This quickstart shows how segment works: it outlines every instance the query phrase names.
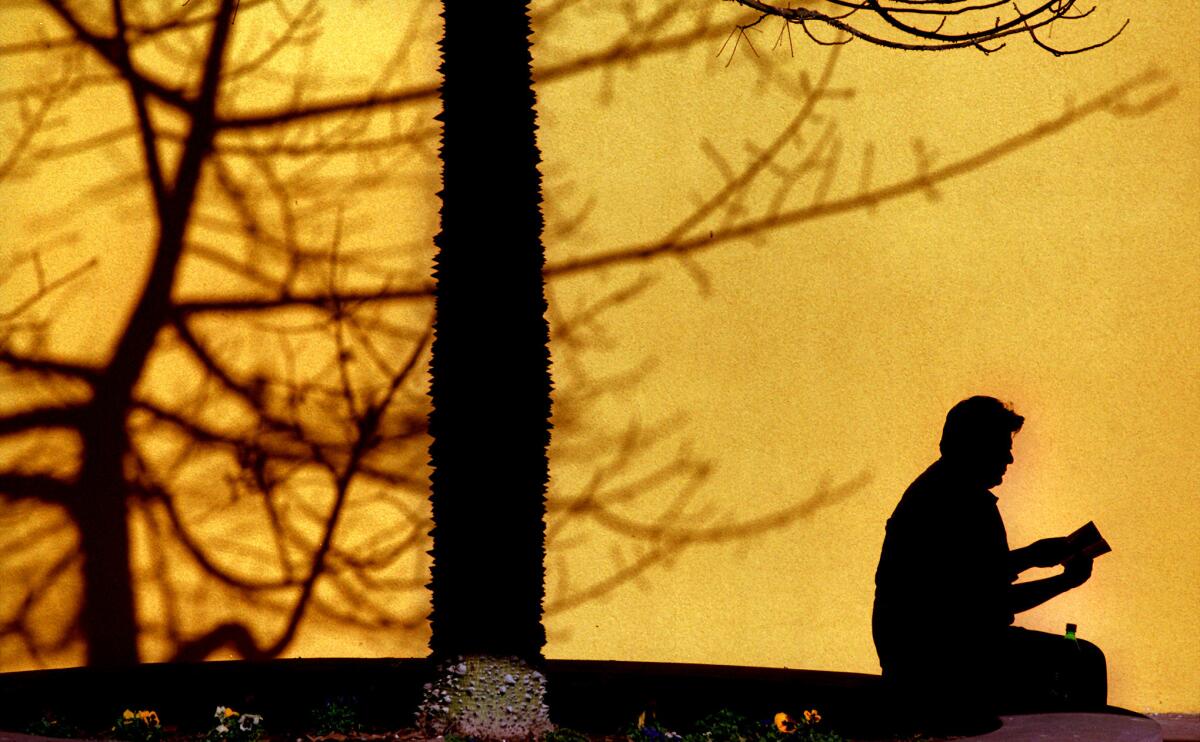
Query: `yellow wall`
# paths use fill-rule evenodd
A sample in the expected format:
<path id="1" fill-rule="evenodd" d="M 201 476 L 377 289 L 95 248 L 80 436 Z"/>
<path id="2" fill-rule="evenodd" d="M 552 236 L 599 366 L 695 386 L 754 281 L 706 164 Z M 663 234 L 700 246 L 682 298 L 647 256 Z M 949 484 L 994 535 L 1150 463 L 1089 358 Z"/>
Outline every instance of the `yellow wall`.
<path id="1" fill-rule="evenodd" d="M 741 546 L 699 547 L 635 585 L 549 621 L 551 657 L 627 658 L 877 671 L 869 624 L 875 566 L 886 519 L 908 483 L 935 457 L 943 414 L 955 401 L 980 392 L 1009 400 L 1027 419 L 1006 484 L 996 490 L 1013 546 L 1070 531 L 1092 518 L 1114 546 L 1085 586 L 1017 619 L 1021 625 L 1059 633 L 1068 620 L 1108 653 L 1112 703 L 1145 710 L 1200 709 L 1200 511 L 1198 499 L 1200 256 L 1195 247 L 1200 179 L 1200 57 L 1182 29 L 1199 19 L 1195 7 L 1102 2 L 1094 29 L 1108 29 L 1128 14 L 1132 24 L 1117 42 L 1089 54 L 1055 59 L 1018 40 L 998 54 L 902 54 L 850 43 L 839 58 L 834 85 L 854 90 L 854 99 L 828 103 L 844 147 L 831 199 L 857 193 L 864 147 L 875 145 L 877 183 L 913 175 L 913 138 L 923 138 L 940 163 L 973 154 L 1153 66 L 1162 66 L 1181 91 L 1167 106 L 1135 120 L 1102 114 L 938 188 L 936 201 L 917 194 L 881 206 L 813 221 L 697 254 L 695 266 L 711 283 L 708 293 L 674 260 L 613 270 L 611 282 L 646 271 L 660 280 L 609 319 L 616 360 L 651 358 L 657 363 L 637 388 L 613 401 L 604 422 L 684 416 L 675 436 L 714 464 L 702 492 L 728 518 L 744 519 L 809 497 L 824 482 L 867 481 L 853 493 L 782 530 Z M 710 194 L 721 186 L 720 174 L 698 145 L 705 138 L 736 168 L 750 159 L 744 142 L 766 145 L 798 106 L 760 77 L 817 75 L 829 51 L 802 44 L 794 56 L 768 51 L 779 28 L 765 21 L 757 52 L 713 60 L 718 44 L 682 57 L 668 56 L 615 75 L 612 104 L 598 104 L 598 78 L 546 86 L 540 101 L 548 123 L 541 139 L 550 172 L 566 171 L 582 190 L 599 192 L 588 241 L 625 244 L 661 239 L 694 204 L 679 194 Z M 566 304 L 595 290 L 593 283 L 565 278 L 555 297 Z M 581 487 L 589 467 L 555 466 L 557 488 Z M 644 512 L 665 510 L 668 497 L 657 493 Z M 597 573 L 610 563 L 607 551 L 595 549 Z M 800 203 L 813 189 L 811 177 L 797 187 Z"/>
<path id="2" fill-rule="evenodd" d="M 606 493 L 628 484 L 630 496 L 599 517 L 566 522 L 550 550 L 547 576 L 549 657 L 704 662 L 876 672 L 868 620 L 883 524 L 905 486 L 934 458 L 943 414 L 956 400 L 979 392 L 1009 400 L 1027 418 L 1006 483 L 996 490 L 1014 547 L 1094 520 L 1113 546 L 1087 585 L 1018 619 L 1023 625 L 1058 632 L 1068 620 L 1109 656 L 1111 703 L 1143 711 L 1200 711 L 1200 552 L 1198 347 L 1200 142 L 1200 61 L 1190 32 L 1200 20 L 1194 5 L 1110 0 L 1094 16 L 1095 35 L 1133 18 L 1121 39 L 1093 53 L 1056 59 L 1019 39 L 998 54 L 903 54 L 851 43 L 838 54 L 830 85 L 854 93 L 826 100 L 802 132 L 809 146 L 831 125 L 841 151 L 826 202 L 858 195 L 866 150 L 873 148 L 875 186 L 911 178 L 916 171 L 915 138 L 934 154 L 933 167 L 970 157 L 1156 66 L 1166 75 L 1133 97 L 1179 89 L 1164 105 L 1136 118 L 1097 113 L 926 191 L 718 244 L 682 260 L 637 261 L 550 282 L 556 328 L 604 294 L 650 277 L 643 291 L 601 314 L 597 326 L 574 325 L 586 342 L 554 344 L 558 392 L 563 401 L 591 388 L 607 389 L 561 426 L 552 451 L 552 503 L 571 502 L 598 480 Z M 720 33 L 690 48 L 545 82 L 539 86 L 550 263 L 659 240 L 724 183 L 716 158 L 736 171 L 777 134 L 802 103 L 792 94 L 802 71 L 815 81 L 834 52 L 797 39 L 795 56 L 770 48 L 779 26 L 764 21 L 755 56 L 741 46 L 731 64 Z M 68 302 L 52 336 L 66 354 L 85 354 L 113 338 L 127 280 L 146 259 L 134 204 L 96 212 L 101 230 L 83 230 L 74 252 L 52 251 L 50 268 L 66 269 L 78 255 L 104 257 L 85 285 L 96 304 Z M 428 630 L 420 623 L 383 632 L 349 629 L 319 615 L 307 620 L 289 655 L 421 655 Z M 81 190 L 78 172 L 55 166 L 0 190 L 22 217 L 2 220 L 4 258 L 13 260 L 44 225 L 48 189 Z M 627 27 L 627 17 L 578 11 L 543 29 L 535 53 L 539 70 L 604 46 Z M 337 13 L 327 21 L 325 71 L 335 76 L 383 59 L 362 34 L 386 27 L 364 4 L 361 15 Z M 186 572 L 196 627 L 226 614 L 259 615 L 265 636 L 278 621 L 278 603 L 244 603 Z M 418 245 L 435 230 L 432 164 L 413 155 L 407 197 L 421 212 L 403 225 Z M 615 537 L 615 518 L 654 523 L 683 493 L 692 496 L 658 533 Z M 720 527 L 791 508 L 792 519 L 742 539 Z M 779 181 L 770 176 L 746 195 L 743 216 L 763 214 Z M 429 81 L 432 37 L 424 38 L 405 83 Z M 132 526 L 140 565 L 150 571 L 155 559 L 144 518 Z M 161 594 L 146 588 L 139 599 L 143 621 L 161 624 Z M 819 178 L 807 173 L 782 205 L 807 205 Z M 0 655 L 6 671 L 39 664 L 10 643 Z M 169 649 L 159 626 L 142 641 L 148 659 L 161 659 Z M 713 24 L 721 32 L 741 16 L 730 3 L 714 3 Z M 420 616 L 425 597 L 411 590 L 395 598 L 400 612 Z M 81 661 L 76 644 L 41 662 L 65 666 Z M 720 233 L 724 214 L 716 214 L 688 234 Z M 591 586 L 598 594 L 577 606 L 556 603 Z M 96 155 L 86 166 L 106 176 L 114 158 Z M 66 596 L 46 609 L 47 621 L 69 613 Z M 684 14 L 659 30 L 683 33 L 693 20 Z M 680 466 L 659 479 L 638 479 L 674 461 Z M 635 384 L 601 381 L 634 369 Z M 2 565 L 14 576 L 38 557 Z M 631 575 L 607 591 L 606 580 L 623 569 Z M 586 206 L 586 218 L 575 232 L 563 230 Z M 160 384 L 187 381 L 163 370 Z"/>

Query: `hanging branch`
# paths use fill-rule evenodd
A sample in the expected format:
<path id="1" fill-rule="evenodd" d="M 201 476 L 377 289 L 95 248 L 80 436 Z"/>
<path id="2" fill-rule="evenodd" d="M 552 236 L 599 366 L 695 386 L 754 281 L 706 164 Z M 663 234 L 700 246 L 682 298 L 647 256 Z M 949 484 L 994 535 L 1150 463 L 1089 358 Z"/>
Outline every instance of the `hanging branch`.
<path id="1" fill-rule="evenodd" d="M 1076 48 L 1064 49 L 1051 46 L 1037 33 L 1053 26 L 1086 19 L 1096 8 L 1079 9 L 1077 0 L 1048 0 L 1027 11 L 1011 0 L 988 0 L 981 2 L 910 0 L 828 0 L 840 12 L 831 12 L 803 7 L 780 6 L 759 0 L 732 0 L 759 13 L 755 20 L 736 26 L 734 32 L 740 37 L 768 16 L 781 18 L 786 26 L 796 23 L 815 43 L 826 45 L 847 43 L 855 38 L 886 48 L 911 51 L 939 51 L 973 47 L 987 54 L 1003 48 L 1008 37 L 1026 33 L 1035 45 L 1057 56 L 1075 54 L 1101 47 L 1116 39 L 1128 25 L 1128 18 L 1114 33 L 1100 41 Z M 809 23 L 822 24 L 844 34 L 840 39 L 822 39 L 813 34 Z"/>

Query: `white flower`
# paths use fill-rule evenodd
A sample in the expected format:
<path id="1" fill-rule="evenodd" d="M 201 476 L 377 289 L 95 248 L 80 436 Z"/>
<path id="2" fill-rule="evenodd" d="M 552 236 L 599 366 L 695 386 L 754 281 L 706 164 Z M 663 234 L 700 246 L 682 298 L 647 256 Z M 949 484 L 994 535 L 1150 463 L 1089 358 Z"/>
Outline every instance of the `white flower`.
<path id="1" fill-rule="evenodd" d="M 216 727 L 215 731 L 221 734 L 225 734 L 229 732 L 228 728 L 223 724 L 221 724 Z"/>
<path id="2" fill-rule="evenodd" d="M 240 716 L 239 726 L 242 731 L 250 731 L 255 726 L 260 725 L 262 718 L 260 715 L 244 714 Z"/>
<path id="3" fill-rule="evenodd" d="M 214 715 L 218 719 L 223 719 L 226 711 L 226 707 L 222 706 L 217 706 Z"/>

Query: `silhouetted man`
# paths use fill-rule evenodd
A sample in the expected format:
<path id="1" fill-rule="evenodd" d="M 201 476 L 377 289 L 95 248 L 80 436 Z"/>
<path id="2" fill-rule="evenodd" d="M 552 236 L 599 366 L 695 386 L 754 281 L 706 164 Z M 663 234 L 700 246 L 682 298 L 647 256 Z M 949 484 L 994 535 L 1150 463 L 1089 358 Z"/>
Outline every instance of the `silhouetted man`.
<path id="1" fill-rule="evenodd" d="M 995 398 L 976 396 L 959 403 L 947 414 L 940 445 L 941 456 L 908 487 L 889 520 L 876 577 L 873 635 L 886 683 L 902 700 L 902 708 L 926 727 L 965 733 L 997 726 L 996 713 L 1020 710 L 1103 707 L 1106 702 L 1106 672 L 1103 654 L 1092 644 L 1012 626 L 1014 616 L 1084 583 L 1092 573 L 1091 559 L 1072 559 L 1062 573 L 1049 578 L 1014 584 L 1020 573 L 1030 568 L 1058 566 L 1071 552 L 1065 538 L 1043 539 L 1021 549 L 1009 550 L 1005 528 L 990 488 L 1000 484 L 1012 457 L 1012 439 L 1025 420 Z"/>

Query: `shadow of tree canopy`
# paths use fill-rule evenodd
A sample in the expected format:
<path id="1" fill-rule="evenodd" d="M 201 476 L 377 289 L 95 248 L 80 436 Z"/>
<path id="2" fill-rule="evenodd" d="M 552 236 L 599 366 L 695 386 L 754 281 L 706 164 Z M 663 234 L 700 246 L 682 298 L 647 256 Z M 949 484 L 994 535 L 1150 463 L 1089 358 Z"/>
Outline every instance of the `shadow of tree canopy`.
<path id="1" fill-rule="evenodd" d="M 162 6 L 117 1 L 111 11 L 44 0 L 2 10 L 11 30 L 0 45 L 12 84 L 0 90 L 0 119 L 12 133 L 0 150 L 0 188 L 38 190 L 22 213 L 22 242 L 5 246 L 0 311 L 0 566 L 6 587 L 0 606 L 0 667 L 285 655 L 313 625 L 388 635 L 392 646 L 423 654 L 428 606 L 427 368 L 432 317 L 430 273 L 437 179 L 436 6 L 421 1 L 399 14 L 387 50 L 361 69 L 326 71 L 321 66 L 365 27 L 341 28 L 329 3 L 247 0 Z M 596 422 L 594 409 L 637 386 L 655 359 L 630 359 L 624 372 L 596 378 L 587 358 L 614 352 L 606 317 L 643 294 L 665 270 L 685 270 L 702 292 L 709 284 L 693 253 L 737 245 L 778 228 L 924 193 L 1103 113 L 1139 116 L 1169 99 L 1176 88 L 1161 71 L 1138 74 L 986 149 L 943 164 L 919 156 L 912 176 L 877 184 L 864 164 L 857 195 L 835 198 L 829 189 L 845 168 L 835 106 L 854 92 L 835 86 L 837 47 L 795 80 L 762 67 L 764 83 L 784 89 L 797 102 L 794 118 L 736 165 L 727 144 L 699 141 L 721 179 L 674 228 L 633 245 L 592 244 L 584 230 L 593 202 L 565 178 L 547 177 L 547 242 L 559 256 L 546 267 L 556 382 L 552 461 L 581 462 L 594 473 L 578 491 L 551 490 L 547 513 L 548 615 L 568 611 L 659 568 L 672 568 L 695 546 L 745 541 L 792 525 L 862 490 L 866 472 L 823 485 L 791 506 L 739 520 L 721 512 L 704 486 L 715 463 L 690 451 L 685 417 L 607 427 Z M 553 0 L 536 6 L 534 21 L 547 60 L 536 68 L 538 86 L 595 74 L 599 105 L 620 94 L 620 79 L 642 59 L 721 42 L 732 23 L 710 8 Z M 597 582 L 577 582 L 570 566 L 592 533 L 617 540 L 611 571 Z M 632 267 L 579 307 L 555 302 L 555 284 L 619 265 Z M 610 36 L 589 37 L 590 47 L 554 46 L 599 14 L 621 19 Z M 628 516 L 634 502 L 665 504 L 650 516 Z"/>

